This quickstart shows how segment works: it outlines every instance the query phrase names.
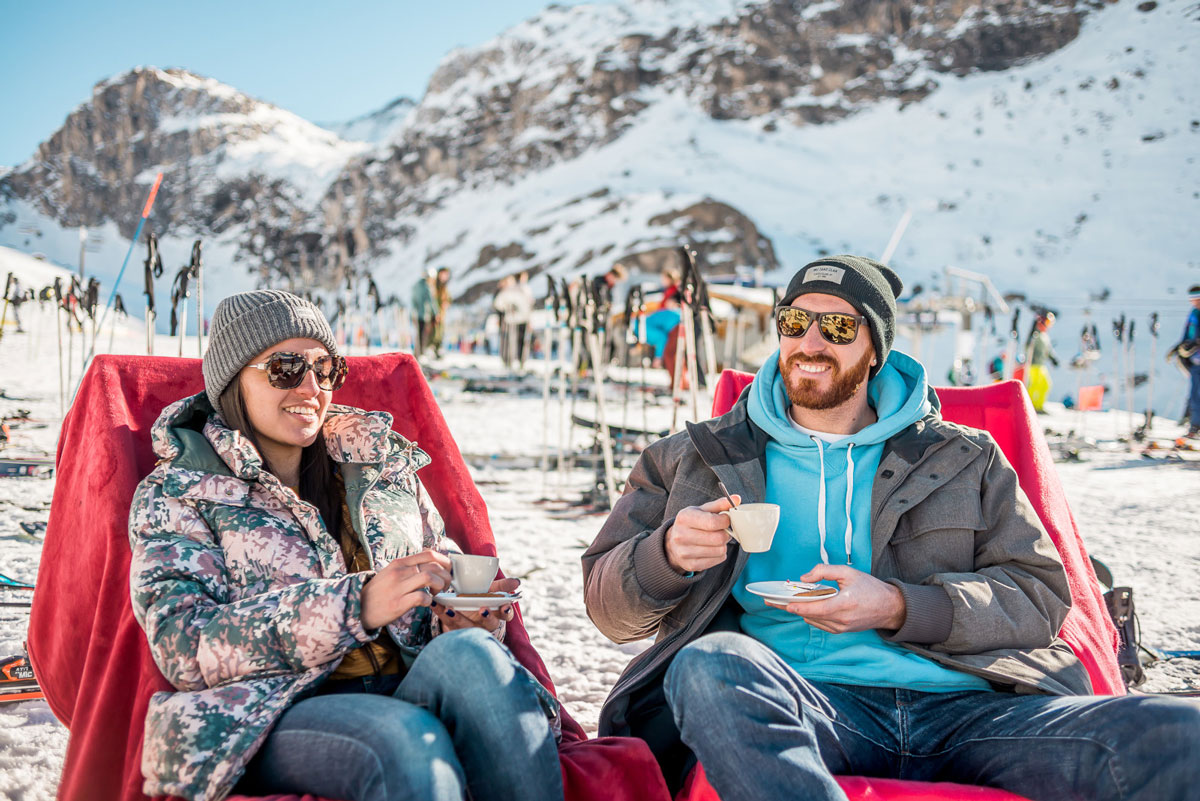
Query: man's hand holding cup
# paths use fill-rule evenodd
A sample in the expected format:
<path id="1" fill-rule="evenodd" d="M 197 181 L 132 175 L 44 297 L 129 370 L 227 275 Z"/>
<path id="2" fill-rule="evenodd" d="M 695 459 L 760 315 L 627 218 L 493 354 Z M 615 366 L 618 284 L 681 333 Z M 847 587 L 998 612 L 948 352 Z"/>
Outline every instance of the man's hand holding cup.
<path id="1" fill-rule="evenodd" d="M 667 530 L 665 547 L 668 561 L 675 570 L 681 573 L 698 572 L 720 564 L 727 558 L 727 547 L 730 537 L 726 530 L 730 524 L 729 516 L 722 514 L 733 506 L 728 498 L 720 498 L 698 506 L 687 507 L 679 512 L 672 526 Z M 734 494 L 733 499 L 740 504 L 740 496 Z"/>

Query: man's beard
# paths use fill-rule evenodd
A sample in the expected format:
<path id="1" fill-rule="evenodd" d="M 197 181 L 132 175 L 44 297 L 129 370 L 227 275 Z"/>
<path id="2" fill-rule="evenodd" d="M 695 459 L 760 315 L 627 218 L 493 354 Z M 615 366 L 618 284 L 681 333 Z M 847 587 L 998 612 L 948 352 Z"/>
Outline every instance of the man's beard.
<path id="1" fill-rule="evenodd" d="M 786 393 L 791 403 L 798 407 L 814 410 L 828 410 L 839 406 L 850 400 L 864 383 L 869 373 L 872 353 L 869 348 L 857 363 L 844 370 L 832 356 L 822 356 L 806 357 L 798 353 L 793 353 L 781 367 Z M 831 367 L 831 385 L 825 390 L 818 390 L 816 379 L 804 377 L 802 371 L 790 369 L 796 364 L 825 364 Z"/>

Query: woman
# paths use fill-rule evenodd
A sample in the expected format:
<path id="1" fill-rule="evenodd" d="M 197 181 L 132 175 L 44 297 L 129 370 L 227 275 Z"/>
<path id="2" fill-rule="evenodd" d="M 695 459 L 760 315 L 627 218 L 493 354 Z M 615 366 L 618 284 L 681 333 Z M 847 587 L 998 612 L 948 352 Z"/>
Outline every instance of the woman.
<path id="1" fill-rule="evenodd" d="M 500 645 L 512 605 L 489 612 L 454 611 L 431 601 L 449 582 L 447 550 L 454 547 L 416 474 L 430 457 L 390 429 L 391 415 L 329 405 L 347 373 L 327 322 L 315 305 L 285 292 L 265 290 L 229 296 L 215 310 L 203 365 L 205 392 L 168 406 L 155 424 L 153 441 L 160 462 L 135 492 L 130 518 L 132 599 L 156 662 L 177 692 L 155 694 L 147 711 L 143 756 L 144 792 L 209 801 L 231 793 L 310 793 L 343 801 L 425 799 L 562 799 L 561 779 L 552 721 L 558 722 L 554 698 Z M 493 591 L 516 589 L 515 579 L 495 581 Z"/>

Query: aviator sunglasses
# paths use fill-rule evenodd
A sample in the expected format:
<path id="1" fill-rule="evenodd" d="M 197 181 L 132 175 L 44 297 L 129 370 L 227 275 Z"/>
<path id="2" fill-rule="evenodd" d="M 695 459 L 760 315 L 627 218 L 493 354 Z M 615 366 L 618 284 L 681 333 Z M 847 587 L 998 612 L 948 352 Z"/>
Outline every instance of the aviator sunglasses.
<path id="1" fill-rule="evenodd" d="M 844 312 L 830 312 L 818 313 L 792 306 L 779 306 L 775 308 L 777 329 L 780 337 L 798 338 L 804 336 L 815 321 L 820 334 L 827 342 L 837 345 L 847 345 L 854 342 L 865 317 Z"/>
<path id="2" fill-rule="evenodd" d="M 247 366 L 266 371 L 268 382 L 275 388 L 287 390 L 295 388 L 301 384 L 308 370 L 312 370 L 317 380 L 318 387 L 322 390 L 331 391 L 339 389 L 344 383 L 348 374 L 348 366 L 344 357 L 329 355 L 320 356 L 310 363 L 303 354 L 288 352 L 275 352 L 264 362 Z"/>

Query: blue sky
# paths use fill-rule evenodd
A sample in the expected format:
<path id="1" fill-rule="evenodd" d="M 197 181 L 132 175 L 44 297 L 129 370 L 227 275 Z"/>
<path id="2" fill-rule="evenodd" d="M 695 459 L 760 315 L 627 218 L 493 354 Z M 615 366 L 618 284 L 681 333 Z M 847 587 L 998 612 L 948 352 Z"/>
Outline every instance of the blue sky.
<path id="1" fill-rule="evenodd" d="M 133 3 L 122 0 L 100 3 L 65 0 L 0 0 L 0 165 L 14 166 L 28 159 L 77 105 L 89 99 L 94 83 L 135 66 L 181 67 L 216 79 L 317 122 L 340 121 L 373 110 L 402 94 L 418 100 L 439 60 L 453 47 L 476 45 L 541 10 L 550 0 L 395 0 L 391 3 L 368 0 L 343 4 L 270 0 Z M 556 0 L 561 5 L 577 5 L 581 0 Z"/>

